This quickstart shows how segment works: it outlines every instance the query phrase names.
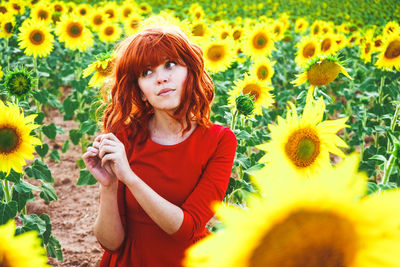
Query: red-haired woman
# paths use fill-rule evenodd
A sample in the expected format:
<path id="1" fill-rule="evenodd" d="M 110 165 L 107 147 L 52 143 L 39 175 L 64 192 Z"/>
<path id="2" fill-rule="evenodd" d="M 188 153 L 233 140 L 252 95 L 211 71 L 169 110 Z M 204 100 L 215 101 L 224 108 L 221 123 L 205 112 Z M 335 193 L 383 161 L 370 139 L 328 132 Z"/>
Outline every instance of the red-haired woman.
<path id="1" fill-rule="evenodd" d="M 111 97 L 104 116 L 105 133 L 96 137 L 93 144 L 83 156 L 86 166 L 100 184 L 100 204 L 99 213 L 94 226 L 94 234 L 105 251 L 99 266 L 148 266 L 152 267 L 165 266 L 182 266 L 185 250 L 194 243 L 209 234 L 206 224 L 213 215 L 212 203 L 221 202 L 227 189 L 236 148 L 236 137 L 230 129 L 210 122 L 210 105 L 214 95 L 213 83 L 205 71 L 201 48 L 189 42 L 184 32 L 172 27 L 148 28 L 126 40 L 118 47 Z"/>

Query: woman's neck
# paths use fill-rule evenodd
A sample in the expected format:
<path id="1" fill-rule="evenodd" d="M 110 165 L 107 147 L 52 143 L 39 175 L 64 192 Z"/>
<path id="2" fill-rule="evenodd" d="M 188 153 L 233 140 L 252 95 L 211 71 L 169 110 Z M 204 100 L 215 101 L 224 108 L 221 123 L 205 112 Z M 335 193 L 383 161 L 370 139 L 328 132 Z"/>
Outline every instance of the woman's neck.
<path id="1" fill-rule="evenodd" d="M 183 126 L 177 121 L 173 118 L 169 116 L 166 112 L 156 112 L 150 120 L 149 125 L 150 135 L 157 138 L 164 137 L 168 138 L 169 137 L 182 137 L 182 131 L 188 126 L 185 120 Z M 191 122 L 192 126 L 189 132 L 190 134 L 196 127 L 196 122 Z M 185 133 L 185 135 L 187 134 L 189 133 Z"/>

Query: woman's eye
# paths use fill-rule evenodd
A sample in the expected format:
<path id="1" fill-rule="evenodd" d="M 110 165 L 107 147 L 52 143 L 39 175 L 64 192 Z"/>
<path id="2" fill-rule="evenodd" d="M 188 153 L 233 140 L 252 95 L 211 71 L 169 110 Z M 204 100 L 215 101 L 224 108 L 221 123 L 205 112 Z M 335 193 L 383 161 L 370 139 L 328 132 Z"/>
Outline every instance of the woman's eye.
<path id="1" fill-rule="evenodd" d="M 165 68 L 170 68 L 176 65 L 177 65 L 177 63 L 173 61 L 169 61 L 167 62 L 166 62 L 165 66 L 167 67 Z"/>
<path id="2" fill-rule="evenodd" d="M 146 77 L 146 76 L 151 74 L 153 72 L 150 70 L 146 70 L 142 72 L 142 77 Z"/>

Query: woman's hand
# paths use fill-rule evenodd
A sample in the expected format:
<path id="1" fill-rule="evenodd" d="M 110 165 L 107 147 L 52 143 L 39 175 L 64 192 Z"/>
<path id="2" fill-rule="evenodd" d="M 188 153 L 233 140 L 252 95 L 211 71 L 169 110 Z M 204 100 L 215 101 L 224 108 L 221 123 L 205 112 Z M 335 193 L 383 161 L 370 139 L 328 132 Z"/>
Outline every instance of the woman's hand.
<path id="1" fill-rule="evenodd" d="M 115 176 L 124 183 L 127 183 L 126 178 L 131 176 L 129 174 L 131 170 L 126 154 L 124 145 L 119 140 L 113 133 L 103 134 L 96 137 L 94 144 L 98 149 L 99 151 L 98 155 L 101 160 L 101 166 L 109 166 Z"/>
<path id="2" fill-rule="evenodd" d="M 105 187 L 109 187 L 116 184 L 117 180 L 118 181 L 113 172 L 109 164 L 102 166 L 101 162 L 101 158 L 99 157 L 99 153 L 98 144 L 94 143 L 93 146 L 88 147 L 87 152 L 83 154 L 82 158 L 83 158 L 84 161 L 87 168 L 94 177 L 101 185 Z"/>

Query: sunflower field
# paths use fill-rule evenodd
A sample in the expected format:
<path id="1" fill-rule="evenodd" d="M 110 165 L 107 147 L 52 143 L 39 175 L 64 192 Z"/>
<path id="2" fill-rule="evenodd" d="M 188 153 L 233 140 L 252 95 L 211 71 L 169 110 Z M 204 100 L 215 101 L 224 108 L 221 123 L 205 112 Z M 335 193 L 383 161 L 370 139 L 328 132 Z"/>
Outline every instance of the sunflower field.
<path id="1" fill-rule="evenodd" d="M 51 218 L 45 213 L 31 215 L 25 206 L 41 198 L 48 203 L 60 199 L 54 187 L 55 178 L 48 163 L 61 164 L 61 156 L 76 146 L 84 153 L 93 140 L 103 130 L 102 117 L 107 101 L 115 63 L 114 47 L 123 39 L 150 25 L 171 24 L 179 26 L 203 51 L 205 67 L 213 79 L 215 90 L 211 121 L 229 127 L 236 133 L 238 144 L 230 181 L 223 203 L 216 208 L 216 217 L 207 225 L 213 234 L 188 249 L 184 266 L 377 266 L 400 266 L 400 144 L 400 2 L 396 0 L 314 1 L 299 0 L 231 1 L 220 2 L 205 0 L 190 2 L 180 0 L 118 1 L 84 1 L 0 0 L 0 266 L 12 267 L 33 266 L 49 266 L 48 259 L 63 262 L 62 245 L 53 233 Z M 81 186 L 92 185 L 96 182 L 80 159 L 75 162 L 79 175 L 73 182 Z M 52 121 L 51 112 L 59 112 L 65 121 L 75 121 L 76 128 L 66 129 Z M 62 134 L 68 135 L 67 140 L 58 147 L 49 147 L 49 142 Z"/>

